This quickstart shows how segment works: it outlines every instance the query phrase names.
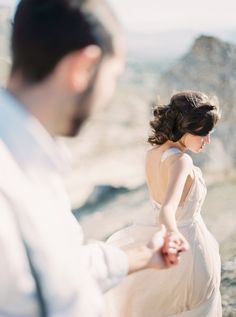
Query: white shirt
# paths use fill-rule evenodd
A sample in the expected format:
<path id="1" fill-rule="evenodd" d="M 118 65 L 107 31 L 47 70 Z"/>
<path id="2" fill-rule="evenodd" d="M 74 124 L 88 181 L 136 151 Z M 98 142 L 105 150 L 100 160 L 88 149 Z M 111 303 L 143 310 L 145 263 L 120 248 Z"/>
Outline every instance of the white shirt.
<path id="1" fill-rule="evenodd" d="M 128 264 L 126 255 L 120 250 L 102 243 L 83 245 L 83 234 L 80 226 L 70 210 L 70 203 L 62 179 L 64 174 L 65 160 L 61 155 L 57 143 L 37 121 L 10 94 L 3 90 L 0 93 L 0 316 L 36 317 L 39 313 L 36 291 L 35 282 L 31 272 L 20 232 L 22 233 L 27 244 L 33 264 L 39 276 L 44 296 L 46 300 L 50 316 L 61 317 L 95 317 L 102 316 L 103 303 L 102 292 L 117 284 L 127 274 Z"/>

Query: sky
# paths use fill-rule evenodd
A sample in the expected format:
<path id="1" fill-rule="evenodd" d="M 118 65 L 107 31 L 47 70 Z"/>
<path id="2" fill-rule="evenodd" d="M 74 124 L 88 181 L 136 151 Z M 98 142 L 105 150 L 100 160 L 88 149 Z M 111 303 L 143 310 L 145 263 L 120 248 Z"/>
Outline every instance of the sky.
<path id="1" fill-rule="evenodd" d="M 144 32 L 163 31 L 175 29 L 210 30 L 217 29 L 236 29 L 236 0 L 163 0 L 109 0 L 126 29 L 131 32 Z"/>
<path id="2" fill-rule="evenodd" d="M 152 0 L 108 0 L 114 9 L 127 31 L 131 32 L 148 33 L 159 31 L 164 31 L 182 29 L 188 29 L 205 31 L 217 29 L 236 29 L 236 0 Z M 5 4 L 14 8 L 17 1 L 15 0 L 0 0 L 0 5 Z"/>

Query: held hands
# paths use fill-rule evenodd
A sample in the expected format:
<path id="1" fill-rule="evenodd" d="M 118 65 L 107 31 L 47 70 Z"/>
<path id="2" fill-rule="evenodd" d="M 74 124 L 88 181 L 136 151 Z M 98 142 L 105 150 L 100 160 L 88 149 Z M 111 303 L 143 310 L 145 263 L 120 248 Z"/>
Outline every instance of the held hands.
<path id="1" fill-rule="evenodd" d="M 162 248 L 162 254 L 166 263 L 167 267 L 169 267 L 179 263 L 180 256 L 181 252 L 185 252 L 185 251 L 189 250 L 189 245 L 187 241 L 183 235 L 178 231 L 173 232 L 173 231 L 167 233 L 166 237 L 165 242 Z"/>
<path id="2" fill-rule="evenodd" d="M 171 267 L 179 263 L 180 253 L 188 250 L 189 248 L 188 243 L 181 233 L 177 232 L 167 232 L 167 231 L 164 225 L 162 225 L 161 231 L 156 232 L 148 243 L 135 246 L 129 246 L 123 249 L 127 256 L 128 260 L 129 269 L 128 274 L 133 273 L 141 270 L 150 268 L 159 269 L 163 269 Z"/>
<path id="3" fill-rule="evenodd" d="M 162 269 L 171 267 L 179 263 L 180 256 L 181 252 L 185 252 L 189 249 L 189 245 L 187 241 L 181 233 L 177 231 L 175 232 L 167 232 L 165 227 L 163 224 L 161 231 L 156 233 L 152 238 L 146 246 L 153 251 L 152 256 L 147 266 L 150 268 Z"/>

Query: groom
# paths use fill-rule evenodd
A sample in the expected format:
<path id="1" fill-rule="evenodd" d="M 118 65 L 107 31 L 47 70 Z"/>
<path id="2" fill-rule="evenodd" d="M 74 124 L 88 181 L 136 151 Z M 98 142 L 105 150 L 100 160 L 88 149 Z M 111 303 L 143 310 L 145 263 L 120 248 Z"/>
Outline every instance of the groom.
<path id="1" fill-rule="evenodd" d="M 123 250 L 100 243 L 84 245 L 82 230 L 70 211 L 70 204 L 63 185 L 63 178 L 67 169 L 67 159 L 55 138 L 57 135 L 74 136 L 94 109 L 104 104 L 110 99 L 115 87 L 116 79 L 123 67 L 123 46 L 118 23 L 106 3 L 100 0 L 21 0 L 16 11 L 13 26 L 11 42 L 12 54 L 12 67 L 6 90 L 0 91 L 0 275 L 0 316 L 23 316 L 92 317 L 101 316 L 102 308 L 102 293 L 119 283 L 128 273 L 147 268 L 159 268 L 169 262 L 163 260 L 160 250 L 167 239 L 164 230 L 156 234 L 148 244 Z M 177 248 L 173 245 L 172 264 L 178 263 Z"/>

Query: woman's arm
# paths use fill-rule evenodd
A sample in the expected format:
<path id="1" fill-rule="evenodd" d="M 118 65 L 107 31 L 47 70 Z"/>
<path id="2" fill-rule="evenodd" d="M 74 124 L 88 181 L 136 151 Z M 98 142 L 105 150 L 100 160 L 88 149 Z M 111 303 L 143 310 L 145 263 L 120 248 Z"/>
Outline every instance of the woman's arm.
<path id="1" fill-rule="evenodd" d="M 176 212 L 179 205 L 187 178 L 191 173 L 192 167 L 192 163 L 190 158 L 185 154 L 180 157 L 176 157 L 174 161 L 166 161 L 166 167 L 168 171 L 168 182 L 166 194 L 160 211 L 160 219 L 159 217 L 160 222 L 164 224 L 169 232 L 179 232 L 176 223 Z"/>
<path id="2" fill-rule="evenodd" d="M 179 231 L 177 227 L 176 220 L 176 211 L 181 200 L 184 188 L 187 178 L 190 174 L 192 169 L 192 160 L 186 155 L 184 154 L 180 157 L 176 157 L 174 161 L 167 161 L 166 163 L 168 171 L 168 184 L 166 194 L 161 208 L 159 217 L 159 221 L 166 226 L 168 234 L 168 238 L 162 249 L 163 254 L 165 257 L 166 264 L 170 265 L 176 262 L 176 248 L 174 248 L 172 253 L 172 245 L 178 246 L 178 253 L 189 250 L 189 245 L 187 241 L 183 235 Z"/>

